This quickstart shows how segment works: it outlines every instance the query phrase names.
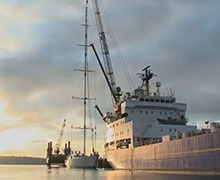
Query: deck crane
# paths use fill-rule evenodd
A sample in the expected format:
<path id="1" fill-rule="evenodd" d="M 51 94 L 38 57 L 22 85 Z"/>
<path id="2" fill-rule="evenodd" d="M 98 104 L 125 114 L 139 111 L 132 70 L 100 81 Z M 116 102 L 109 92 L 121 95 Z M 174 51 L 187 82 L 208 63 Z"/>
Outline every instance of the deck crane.
<path id="1" fill-rule="evenodd" d="M 105 69 L 105 73 L 106 73 L 108 79 L 111 93 L 114 99 L 114 105 L 116 105 L 119 103 L 120 95 L 121 95 L 120 92 L 121 91 L 120 87 L 116 87 L 116 83 L 115 78 L 113 71 L 112 62 L 111 64 L 111 59 L 107 42 L 105 34 L 102 20 L 101 13 L 97 0 L 93 0 L 93 5 L 95 16 L 97 26 L 99 37 L 100 43 L 103 59 Z"/>
<path id="2" fill-rule="evenodd" d="M 59 138 L 57 140 L 56 149 L 53 151 L 57 154 L 61 153 L 60 152 L 60 147 L 61 145 L 64 132 L 64 129 L 66 125 L 66 119 L 64 119 L 61 129 Z"/>

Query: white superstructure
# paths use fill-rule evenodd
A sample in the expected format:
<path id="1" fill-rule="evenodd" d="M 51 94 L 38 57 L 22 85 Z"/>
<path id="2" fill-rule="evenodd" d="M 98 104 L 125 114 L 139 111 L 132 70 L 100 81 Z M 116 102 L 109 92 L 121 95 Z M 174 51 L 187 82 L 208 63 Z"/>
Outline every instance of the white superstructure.
<path id="1" fill-rule="evenodd" d="M 105 146 L 106 150 L 110 149 L 127 148 L 131 145 L 135 147 L 162 141 L 162 137 L 167 135 L 171 138 L 177 137 L 183 134 L 196 130 L 196 126 L 187 125 L 186 114 L 186 104 L 177 102 L 175 97 L 173 93 L 167 96 L 161 96 L 159 88 L 162 84 L 158 82 L 156 84 L 157 88 L 157 92 L 153 93 L 149 93 L 149 80 L 153 77 L 151 73 L 148 69 L 145 69 L 145 74 L 142 74 L 143 85 L 135 89 L 133 93 L 127 93 L 126 97 L 117 105 L 115 109 L 115 113 L 106 113 L 104 119 L 106 122 L 106 127 Z"/>

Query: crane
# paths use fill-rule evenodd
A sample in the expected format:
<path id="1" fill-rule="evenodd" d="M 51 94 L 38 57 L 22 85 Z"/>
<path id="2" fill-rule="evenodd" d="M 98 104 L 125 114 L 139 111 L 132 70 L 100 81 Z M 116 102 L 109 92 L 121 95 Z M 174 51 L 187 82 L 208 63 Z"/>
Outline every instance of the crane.
<path id="1" fill-rule="evenodd" d="M 64 119 L 61 129 L 59 138 L 57 139 L 56 150 L 54 152 L 57 154 L 61 153 L 60 152 L 60 147 L 61 145 L 64 132 L 64 129 L 66 125 L 66 119 Z"/>
<path id="2" fill-rule="evenodd" d="M 109 82 L 110 88 L 111 93 L 114 99 L 114 105 L 116 105 L 119 101 L 120 94 L 120 90 L 116 85 L 115 77 L 113 71 L 112 62 L 111 64 L 111 59 L 107 42 L 105 34 L 102 20 L 101 13 L 97 0 L 93 0 L 93 5 L 95 16 L 98 32 L 100 43 L 103 59 L 105 70 L 105 72 L 107 76 Z"/>

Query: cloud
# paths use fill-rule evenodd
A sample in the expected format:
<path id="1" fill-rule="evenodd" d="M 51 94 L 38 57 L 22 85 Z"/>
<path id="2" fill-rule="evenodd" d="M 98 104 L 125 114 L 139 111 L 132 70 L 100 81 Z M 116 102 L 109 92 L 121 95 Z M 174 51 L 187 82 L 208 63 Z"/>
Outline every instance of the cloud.
<path id="1" fill-rule="evenodd" d="M 33 136 L 33 138 L 25 140 L 27 151 L 32 151 L 31 144 L 44 156 L 44 150 L 40 150 L 44 146 L 39 141 L 56 140 L 59 134 L 63 118 L 67 118 L 68 125 L 65 130 L 67 134 L 65 140 L 70 139 L 70 125 L 78 126 L 82 125 L 82 101 L 72 100 L 72 96 L 82 97 L 83 75 L 73 70 L 83 68 L 83 48 L 76 46 L 84 43 L 84 28 L 79 26 L 84 22 L 84 2 L 78 0 L 74 1 L 70 0 L 45 0 L 33 1 L 27 0 L 13 1 L 1 1 L 0 6 L 1 23 L 0 32 L 0 101 L 6 104 L 3 113 L 5 117 L 12 117 L 19 118 L 15 121 L 0 121 L 3 125 L 1 128 L 0 133 L 6 133 L 10 131 L 30 128 L 34 131 L 42 132 L 42 137 Z M 218 9 L 219 1 L 179 1 L 141 0 L 137 1 L 125 0 L 118 1 L 106 0 L 102 5 L 107 11 L 108 18 L 126 65 L 136 86 L 141 83 L 136 75 L 144 66 L 151 65 L 154 71 L 158 75 L 153 82 L 160 80 L 162 84 L 162 90 L 166 92 L 166 88 L 172 88 L 176 90 L 176 96 L 186 100 L 188 104 L 188 114 L 191 121 L 201 122 L 205 114 L 209 114 L 210 120 L 215 120 L 219 115 L 220 97 L 217 92 L 220 87 L 218 79 L 219 75 L 220 56 L 218 48 L 220 44 L 219 31 L 220 24 L 219 19 L 220 14 Z M 92 51 L 89 51 L 89 65 L 97 72 L 90 75 L 96 82 L 91 84 L 91 96 L 97 96 L 97 102 L 92 102 L 91 107 L 98 103 L 103 112 L 112 110 L 110 94 Z M 131 87 L 127 84 L 126 77 L 113 44 L 109 42 L 114 70 L 117 82 L 122 88 L 124 92 L 130 91 Z M 93 12 L 90 6 L 89 13 L 89 42 L 94 42 L 98 50 L 99 45 Z M 99 117 L 96 123 L 101 127 L 99 133 L 104 136 L 104 126 L 102 121 Z M 91 113 L 94 114 L 94 108 Z"/>

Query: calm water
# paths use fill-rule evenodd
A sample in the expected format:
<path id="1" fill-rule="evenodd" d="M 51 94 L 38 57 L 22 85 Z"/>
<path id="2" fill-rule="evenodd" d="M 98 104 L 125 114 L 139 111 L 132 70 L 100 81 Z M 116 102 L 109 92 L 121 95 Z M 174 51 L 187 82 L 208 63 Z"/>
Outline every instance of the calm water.
<path id="1" fill-rule="evenodd" d="M 59 180 L 114 180 L 131 180 L 135 179 L 146 180 L 220 180 L 220 176 L 200 176 L 178 175 L 160 175 L 156 174 L 136 173 L 132 174 L 131 172 L 127 171 L 102 170 L 78 170 L 74 169 L 56 168 L 49 169 L 48 170 L 46 166 L 26 166 L 18 165 L 20 166 L 8 165 L 0 165 L 0 180 Z"/>

